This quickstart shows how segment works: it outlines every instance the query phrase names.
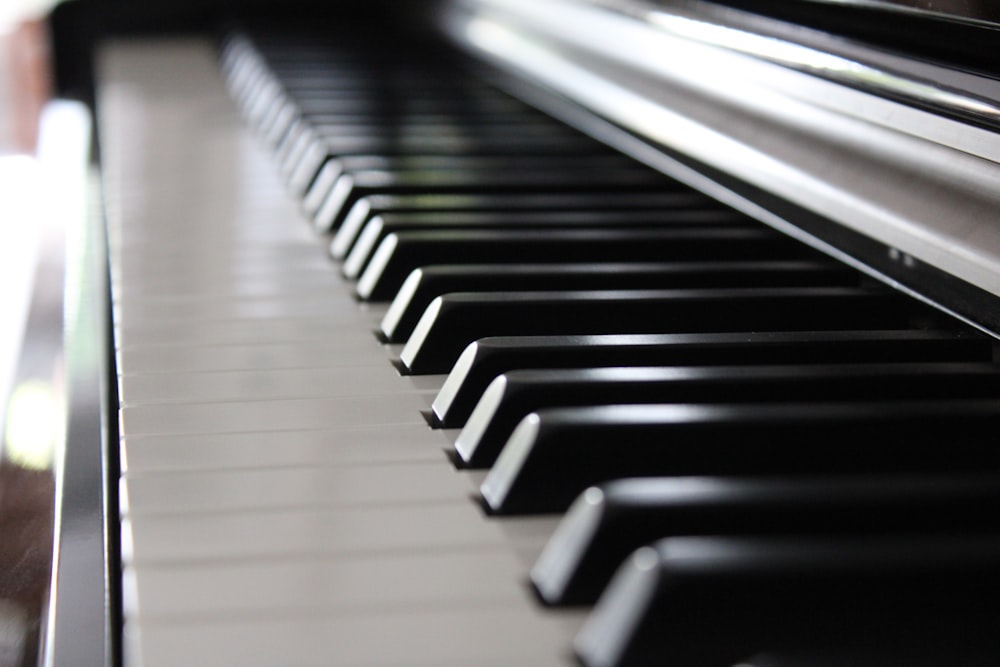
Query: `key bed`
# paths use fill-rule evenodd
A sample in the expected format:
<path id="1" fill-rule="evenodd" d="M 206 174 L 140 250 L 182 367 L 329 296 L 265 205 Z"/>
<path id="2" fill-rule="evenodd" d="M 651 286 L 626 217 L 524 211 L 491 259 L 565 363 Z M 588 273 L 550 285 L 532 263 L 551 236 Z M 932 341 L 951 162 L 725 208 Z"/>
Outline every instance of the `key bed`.
<path id="1" fill-rule="evenodd" d="M 157 226 L 132 225 L 114 242 L 156 252 L 113 260 L 119 328 L 127 641 L 144 665 L 167 664 L 191 647 L 205 664 L 503 664 L 650 664 L 722 665 L 831 648 L 820 628 L 841 607 L 874 598 L 867 623 L 894 617 L 888 648 L 928 618 L 906 614 L 911 584 L 925 573 L 943 601 L 965 600 L 970 590 L 964 566 L 991 581 L 997 573 L 995 431 L 1000 419 L 1000 389 L 991 339 L 645 167 L 637 166 L 474 78 L 447 74 L 435 56 L 406 59 L 360 45 L 251 31 L 230 36 L 222 48 L 223 71 L 238 108 L 272 152 L 303 215 L 292 215 L 271 182 L 258 200 L 287 220 L 256 214 L 193 234 L 222 241 L 203 257 Z M 788 611 L 808 602 L 807 594 L 831 602 L 802 622 Z M 257 511 L 280 519 L 271 533 L 257 533 Z M 848 623 L 848 653 L 871 637 Z M 287 656 L 264 640 L 268 633 L 297 645 Z M 996 608 L 967 616 L 975 629 L 996 616 Z M 683 610 L 703 604 L 713 615 L 685 617 Z M 923 523 L 904 508 L 942 513 Z M 179 256 L 191 261 L 188 275 L 171 271 Z M 725 608 L 729 585 L 738 604 Z"/>

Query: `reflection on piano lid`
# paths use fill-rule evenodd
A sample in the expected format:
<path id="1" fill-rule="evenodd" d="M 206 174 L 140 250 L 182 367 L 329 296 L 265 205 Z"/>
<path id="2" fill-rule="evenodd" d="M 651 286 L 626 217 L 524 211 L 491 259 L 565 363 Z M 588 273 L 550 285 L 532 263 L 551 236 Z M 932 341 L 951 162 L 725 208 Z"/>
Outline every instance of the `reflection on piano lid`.
<path id="1" fill-rule="evenodd" d="M 459 4 L 446 18 L 450 33 L 467 48 L 517 76 L 505 84 L 537 105 L 666 173 L 850 263 L 932 300 L 990 330 L 1000 329 L 995 301 L 1000 292 L 1000 227 L 996 220 L 1000 174 L 1000 87 L 994 78 L 932 61 L 912 61 L 891 52 L 705 3 L 592 3 L 487 0 Z"/>
<path id="2" fill-rule="evenodd" d="M 1000 586 L 998 365 L 1000 86 L 978 66 L 938 53 L 925 59 L 827 26 L 820 11 L 802 27 L 747 3 L 457 0 L 426 16 L 453 45 L 396 27 L 378 10 L 288 30 L 252 15 L 213 52 L 205 40 L 113 41 L 100 54 L 99 123 L 106 191 L 114 361 L 108 476 L 110 607 L 101 655 L 129 665 L 605 665 L 850 665 L 996 662 L 993 634 Z M 45 653 L 50 664 L 74 664 L 74 638 L 70 589 L 59 593 Z M 225 86 L 257 138 L 248 138 L 210 61 L 220 53 Z M 956 20 L 978 36 L 993 29 L 969 15 Z"/>

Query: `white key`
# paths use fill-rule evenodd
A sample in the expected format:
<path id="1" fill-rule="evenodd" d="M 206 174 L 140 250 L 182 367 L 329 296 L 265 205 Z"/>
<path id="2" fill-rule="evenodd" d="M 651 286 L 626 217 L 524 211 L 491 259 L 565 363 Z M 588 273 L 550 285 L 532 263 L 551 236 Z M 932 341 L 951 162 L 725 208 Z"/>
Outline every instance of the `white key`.
<path id="1" fill-rule="evenodd" d="M 266 510 L 300 507 L 340 507 L 388 504 L 453 501 L 465 504 L 473 488 L 463 474 L 452 469 L 444 462 L 430 462 L 277 469 L 264 469 L 148 474 L 128 473 L 121 477 L 122 515 L 134 517 L 145 514 L 195 514 L 202 512 Z"/>
<path id="2" fill-rule="evenodd" d="M 408 424 L 392 424 L 350 428 L 338 427 L 323 429 L 276 432 L 160 435 L 156 434 L 133 436 L 123 440 L 121 447 L 123 472 L 142 473 L 252 469 L 387 463 L 445 462 L 445 450 L 451 448 L 450 432 L 433 430 Z"/>

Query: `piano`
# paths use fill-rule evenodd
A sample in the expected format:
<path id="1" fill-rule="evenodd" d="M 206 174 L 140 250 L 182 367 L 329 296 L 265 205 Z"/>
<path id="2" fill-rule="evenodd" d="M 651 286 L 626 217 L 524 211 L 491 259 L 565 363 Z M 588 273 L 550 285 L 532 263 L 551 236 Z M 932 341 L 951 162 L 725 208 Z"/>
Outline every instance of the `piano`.
<path id="1" fill-rule="evenodd" d="M 69 367 L 80 419 L 70 421 L 43 659 L 48 665 L 449 667 L 657 665 L 791 667 L 997 664 L 1000 611 L 1000 368 L 995 361 L 1000 322 L 1000 93 L 996 11 L 987 3 L 924 3 L 721 0 L 459 0 L 441 3 L 344 4 L 276 19 L 271 8 L 223 3 L 139 21 L 119 3 L 67 4 L 57 28 L 84 16 L 93 41 L 93 71 L 63 56 L 59 65 L 93 91 L 103 205 L 83 241 L 83 322 L 68 347 L 91 362 Z"/>

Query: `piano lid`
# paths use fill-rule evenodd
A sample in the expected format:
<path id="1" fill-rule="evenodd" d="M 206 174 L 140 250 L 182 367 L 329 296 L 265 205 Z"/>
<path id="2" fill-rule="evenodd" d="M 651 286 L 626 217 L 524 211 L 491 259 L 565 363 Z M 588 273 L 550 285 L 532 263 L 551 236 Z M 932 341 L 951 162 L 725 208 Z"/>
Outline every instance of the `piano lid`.
<path id="1" fill-rule="evenodd" d="M 992 332 L 1000 331 L 1000 132 L 1000 81 L 959 66 L 881 48 L 833 33 L 699 0 L 660 1 L 469 0 L 452 3 L 442 22 L 460 44 L 514 75 L 501 82 L 522 97 L 641 160 L 761 220 Z"/>

